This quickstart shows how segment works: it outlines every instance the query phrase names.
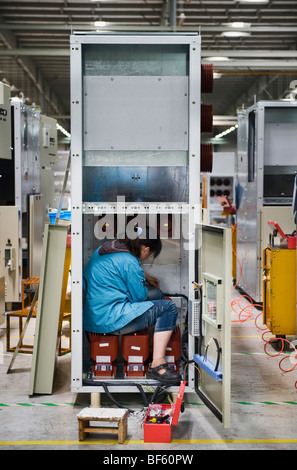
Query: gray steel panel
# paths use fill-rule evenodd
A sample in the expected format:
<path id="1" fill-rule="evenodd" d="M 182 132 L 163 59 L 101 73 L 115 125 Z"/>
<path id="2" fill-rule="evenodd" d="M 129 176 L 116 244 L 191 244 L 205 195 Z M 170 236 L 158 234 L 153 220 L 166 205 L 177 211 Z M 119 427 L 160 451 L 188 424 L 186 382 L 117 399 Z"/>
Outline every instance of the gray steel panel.
<path id="1" fill-rule="evenodd" d="M 113 77 L 99 76 L 89 76 L 84 78 L 84 150 L 91 150 L 99 149 L 104 150 L 116 149 L 127 150 L 186 150 L 188 146 L 188 77 L 159 77 L 117 76 Z"/>
<path id="2" fill-rule="evenodd" d="M 15 165 L 15 178 L 16 204 L 20 207 L 22 212 L 28 212 L 28 202 L 27 198 L 29 194 L 36 194 L 40 193 L 41 170 L 40 169 L 40 114 L 32 108 L 18 101 L 12 103 L 14 110 L 14 143 Z"/>
<path id="3" fill-rule="evenodd" d="M 83 74 L 87 76 L 108 76 L 112 77 L 119 76 L 188 76 L 188 46 L 183 44 L 178 45 L 176 44 L 121 44 L 120 46 L 116 44 L 93 44 L 83 46 Z"/>
<path id="4" fill-rule="evenodd" d="M 35 333 L 29 389 L 29 395 L 38 394 L 51 394 L 52 390 L 56 359 L 59 319 L 63 278 L 68 227 L 64 226 L 52 225 L 46 224 L 42 256 L 42 262 L 40 278 Z"/>
<path id="5" fill-rule="evenodd" d="M 31 277 L 40 276 L 41 262 L 42 250 L 43 238 L 45 215 L 44 210 L 43 195 L 30 195 L 29 200 L 29 225 L 30 223 L 29 232 L 29 276 Z"/>
<path id="6" fill-rule="evenodd" d="M 116 202 L 119 196 L 124 196 L 126 202 L 158 201 L 159 202 L 187 202 L 189 197 L 188 192 L 188 167 L 93 167 L 89 166 L 84 168 L 83 173 L 83 202 Z"/>

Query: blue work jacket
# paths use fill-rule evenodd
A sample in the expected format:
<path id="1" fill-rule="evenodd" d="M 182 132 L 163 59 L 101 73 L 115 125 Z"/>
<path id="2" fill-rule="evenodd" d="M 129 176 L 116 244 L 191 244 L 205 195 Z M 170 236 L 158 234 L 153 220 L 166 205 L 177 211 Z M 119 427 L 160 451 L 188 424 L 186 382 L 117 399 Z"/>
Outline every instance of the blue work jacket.
<path id="1" fill-rule="evenodd" d="M 84 304 L 83 319 L 84 329 L 89 332 L 102 333 L 112 332 L 121 328 L 126 325 L 149 309 L 154 303 L 146 301 L 148 292 L 145 282 L 145 275 L 138 258 L 127 252 L 99 255 L 98 249 L 93 255 L 89 261 L 84 272 Z"/>

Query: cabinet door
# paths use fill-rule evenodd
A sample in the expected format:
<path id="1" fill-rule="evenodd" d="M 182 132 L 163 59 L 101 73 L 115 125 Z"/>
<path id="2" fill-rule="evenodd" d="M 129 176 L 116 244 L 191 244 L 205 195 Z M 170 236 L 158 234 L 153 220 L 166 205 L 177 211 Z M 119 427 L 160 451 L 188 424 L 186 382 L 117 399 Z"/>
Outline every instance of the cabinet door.
<path id="1" fill-rule="evenodd" d="M 196 350 L 194 356 L 194 360 L 199 369 L 196 373 L 195 380 L 195 391 L 202 400 L 212 411 L 225 427 L 230 427 L 231 362 L 231 300 L 232 278 L 232 252 L 231 229 L 204 225 L 196 225 L 197 245 L 196 256 L 196 272 L 198 276 L 200 304 L 199 315 L 200 331 L 196 343 Z"/>

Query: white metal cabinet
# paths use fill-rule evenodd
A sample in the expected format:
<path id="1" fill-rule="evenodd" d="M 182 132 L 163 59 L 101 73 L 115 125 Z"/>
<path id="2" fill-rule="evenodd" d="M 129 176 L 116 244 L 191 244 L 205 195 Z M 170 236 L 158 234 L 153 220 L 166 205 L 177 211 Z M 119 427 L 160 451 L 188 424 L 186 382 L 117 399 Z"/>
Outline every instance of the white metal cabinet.
<path id="1" fill-rule="evenodd" d="M 162 291 L 171 293 L 178 292 L 188 298 L 190 302 L 195 300 L 194 282 L 196 278 L 196 238 L 195 225 L 201 223 L 200 184 L 200 142 L 200 102 L 201 86 L 200 37 L 195 32 L 183 35 L 167 34 L 157 34 L 121 35 L 76 33 L 71 38 L 71 133 L 72 223 L 71 227 L 72 247 L 72 392 L 104 392 L 103 381 L 110 392 L 138 392 L 137 379 L 132 380 L 111 378 L 89 382 L 83 369 L 83 270 L 89 258 L 100 243 L 100 216 L 105 216 L 110 228 L 114 220 L 125 228 L 125 217 L 130 214 L 148 218 L 152 223 L 159 217 L 171 215 L 174 221 L 173 231 L 175 235 L 164 240 L 164 249 L 153 266 L 145 266 L 148 272 L 162 279 Z M 188 392 L 195 389 L 194 368 L 189 367 Z M 194 358 L 196 338 L 189 336 L 189 358 Z M 153 384 L 149 379 L 140 378 L 138 384 Z"/>

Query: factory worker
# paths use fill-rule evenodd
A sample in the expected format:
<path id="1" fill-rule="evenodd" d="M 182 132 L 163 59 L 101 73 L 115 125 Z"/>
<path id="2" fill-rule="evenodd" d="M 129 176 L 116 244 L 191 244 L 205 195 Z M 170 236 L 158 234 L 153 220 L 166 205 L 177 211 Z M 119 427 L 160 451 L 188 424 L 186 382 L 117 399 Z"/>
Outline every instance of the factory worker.
<path id="1" fill-rule="evenodd" d="M 131 334 L 154 325 L 153 346 L 153 362 L 149 365 L 147 377 L 153 379 L 158 380 L 165 384 L 178 384 L 181 379 L 180 374 L 172 371 L 166 363 L 165 354 L 166 348 L 175 327 L 178 312 L 175 304 L 170 300 L 166 300 L 160 290 L 156 279 L 144 273 L 140 263 L 151 256 L 155 257 L 159 255 L 162 247 L 161 240 L 157 235 L 153 238 L 147 236 L 151 228 L 144 233 L 141 228 L 136 228 L 137 232 L 133 239 L 128 237 L 107 242 L 97 249 L 89 261 L 84 272 L 84 309 L 83 314 L 84 330 L 88 332 L 116 334 Z M 151 286 L 148 290 L 147 283 Z"/>

